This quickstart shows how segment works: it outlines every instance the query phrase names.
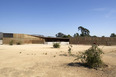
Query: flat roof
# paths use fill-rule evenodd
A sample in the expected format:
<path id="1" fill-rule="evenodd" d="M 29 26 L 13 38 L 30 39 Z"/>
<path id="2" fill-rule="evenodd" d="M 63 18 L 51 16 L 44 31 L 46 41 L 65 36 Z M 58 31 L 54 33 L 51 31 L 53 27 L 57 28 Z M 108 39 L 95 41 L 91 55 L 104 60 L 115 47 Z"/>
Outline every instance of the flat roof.
<path id="1" fill-rule="evenodd" d="M 70 38 L 66 38 L 58 37 L 46 37 L 33 35 L 31 36 L 40 37 L 46 39 L 68 39 Z"/>

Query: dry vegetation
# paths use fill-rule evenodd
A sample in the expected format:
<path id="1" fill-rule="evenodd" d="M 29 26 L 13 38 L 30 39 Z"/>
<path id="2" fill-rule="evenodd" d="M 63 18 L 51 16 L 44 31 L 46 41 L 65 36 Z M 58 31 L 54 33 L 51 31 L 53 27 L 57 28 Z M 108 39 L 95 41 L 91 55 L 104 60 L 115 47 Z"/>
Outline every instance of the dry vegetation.
<path id="1" fill-rule="evenodd" d="M 12 45 L 14 46 L 6 45 L 0 45 L 0 77 L 116 77 L 116 46 L 100 46 L 98 47 L 103 48 L 104 55 L 103 53 L 102 58 L 102 59 L 108 66 L 108 67 L 101 69 L 102 68 L 95 70 L 96 69 L 91 69 L 87 67 L 83 66 L 84 65 L 78 62 L 73 60 L 77 57 L 73 56 L 70 56 L 68 52 L 69 48 L 68 47 L 70 46 L 66 45 L 61 45 L 61 47 L 59 48 L 53 48 L 53 46 L 52 45 L 34 44 L 32 45 Z M 71 52 L 71 54 L 78 54 L 78 52 L 82 52 L 86 50 L 92 46 L 89 45 L 72 45 Z"/>

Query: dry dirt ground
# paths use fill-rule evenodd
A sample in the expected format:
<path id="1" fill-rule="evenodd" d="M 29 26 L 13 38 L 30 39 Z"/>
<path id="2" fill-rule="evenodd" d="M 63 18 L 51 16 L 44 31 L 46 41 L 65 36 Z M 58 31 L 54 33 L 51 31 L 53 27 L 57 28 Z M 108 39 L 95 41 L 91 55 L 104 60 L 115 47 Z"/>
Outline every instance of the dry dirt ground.
<path id="1" fill-rule="evenodd" d="M 108 64 L 108 67 L 103 69 L 97 69 L 99 70 L 92 69 L 85 67 L 78 63 L 76 63 L 73 65 L 70 64 L 74 61 L 75 57 L 71 56 L 66 56 L 67 53 L 68 55 L 68 45 L 61 45 L 61 48 L 56 48 L 56 49 L 52 47 L 52 45 L 35 44 L 31 44 L 29 45 L 12 45 L 14 46 L 6 45 L 0 45 L 0 77 L 116 77 L 116 46 L 100 46 L 98 47 L 102 48 L 105 54 L 102 57 L 103 61 L 107 64 Z M 75 54 L 76 54 L 80 51 L 83 51 L 91 47 L 90 45 L 73 45 L 72 49 L 72 53 Z M 77 62 L 76 60 L 75 62 Z"/>

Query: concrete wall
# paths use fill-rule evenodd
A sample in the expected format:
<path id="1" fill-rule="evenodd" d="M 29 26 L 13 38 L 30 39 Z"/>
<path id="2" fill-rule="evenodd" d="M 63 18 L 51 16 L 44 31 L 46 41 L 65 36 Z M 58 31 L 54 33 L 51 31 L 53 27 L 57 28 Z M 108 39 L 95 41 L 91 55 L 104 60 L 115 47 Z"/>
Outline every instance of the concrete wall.
<path id="1" fill-rule="evenodd" d="M 4 44 L 3 43 L 2 39 L 1 41 L 0 39 L 0 45 Z"/>
<path id="2" fill-rule="evenodd" d="M 69 42 L 45 42 L 45 44 L 52 45 L 55 43 L 60 43 L 60 45 L 69 45 Z"/>

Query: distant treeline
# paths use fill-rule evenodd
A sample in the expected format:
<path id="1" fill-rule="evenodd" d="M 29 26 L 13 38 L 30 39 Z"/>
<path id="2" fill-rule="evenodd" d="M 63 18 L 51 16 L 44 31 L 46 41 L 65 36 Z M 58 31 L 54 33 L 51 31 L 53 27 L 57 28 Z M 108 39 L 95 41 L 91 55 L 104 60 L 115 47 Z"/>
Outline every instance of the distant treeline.
<path id="1" fill-rule="evenodd" d="M 61 32 L 57 33 L 56 36 L 57 37 L 67 38 L 74 37 L 99 37 L 95 35 L 93 36 L 90 35 L 90 31 L 88 29 L 81 26 L 79 26 L 78 29 L 80 32 L 81 30 L 81 34 L 77 33 L 73 33 L 75 34 L 72 36 L 69 34 L 67 35 Z M 108 37 L 116 37 L 116 34 L 114 33 L 110 33 L 112 34 Z M 106 36 L 101 36 L 104 37 Z"/>

